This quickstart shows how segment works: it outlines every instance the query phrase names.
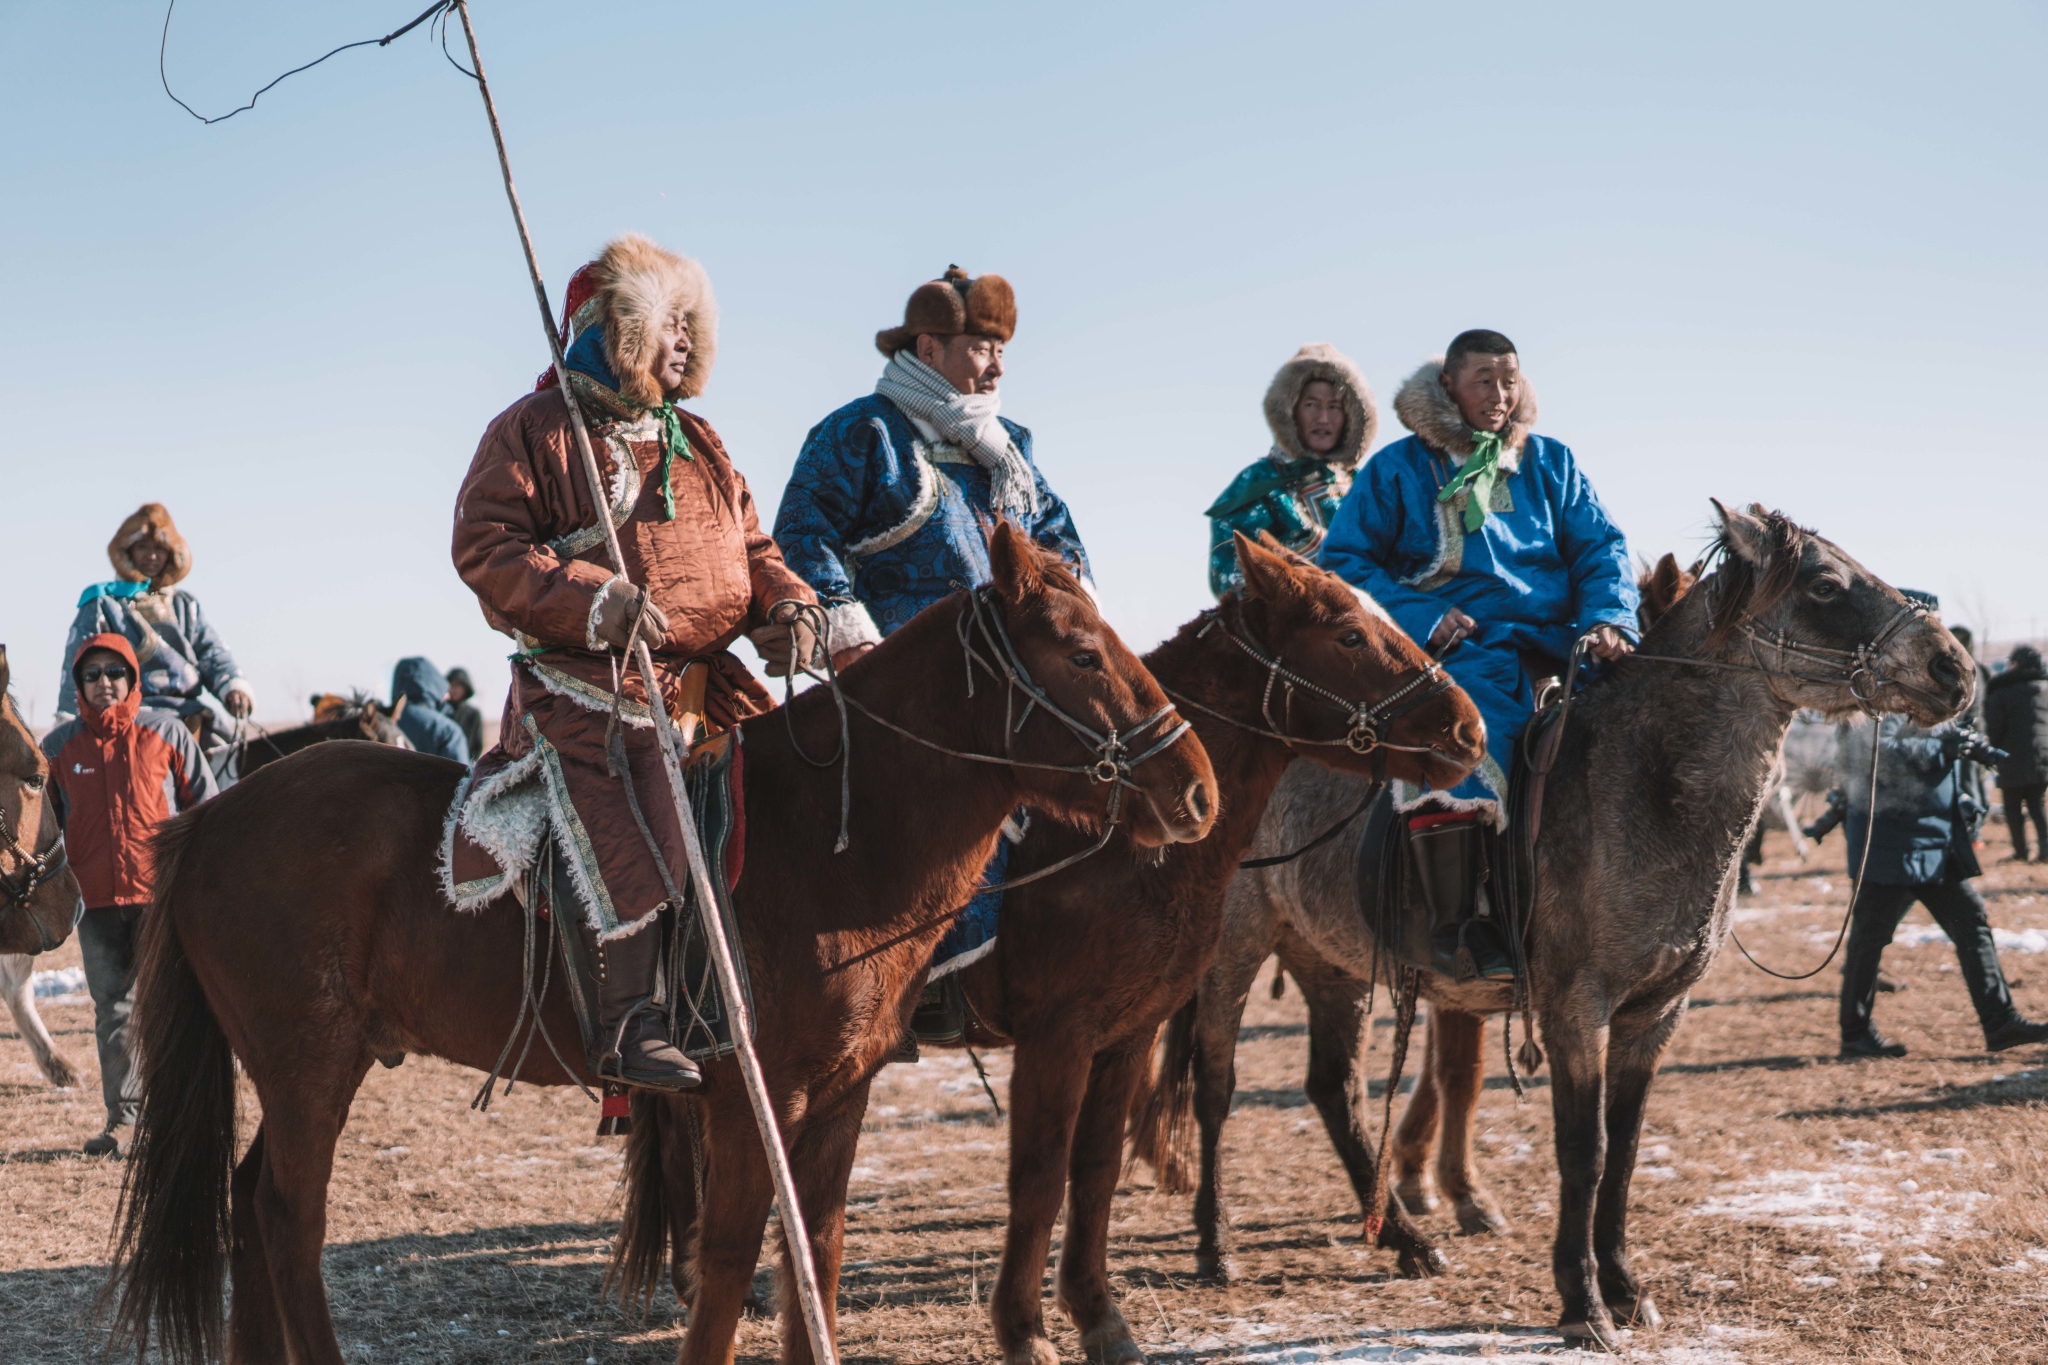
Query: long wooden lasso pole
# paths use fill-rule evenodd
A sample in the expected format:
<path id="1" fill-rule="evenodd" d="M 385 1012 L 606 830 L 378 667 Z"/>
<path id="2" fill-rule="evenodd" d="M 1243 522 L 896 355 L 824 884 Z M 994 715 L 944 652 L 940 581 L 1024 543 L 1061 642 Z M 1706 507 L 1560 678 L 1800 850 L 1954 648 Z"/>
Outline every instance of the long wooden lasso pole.
<path id="1" fill-rule="evenodd" d="M 817 1365 L 838 1365 L 813 1258 L 810 1240 L 773 1103 L 753 1040 L 749 1005 L 741 985 L 685 785 L 678 745 L 648 645 L 636 632 L 632 643 L 634 661 L 642 677 L 697 897 L 719 981 L 731 1018 L 734 1043 L 769 1165 L 808 1335 Z M 605 488 L 577 399 L 571 389 L 561 339 L 557 333 L 533 244 L 514 184 L 504 137 L 487 81 L 467 0 L 455 0 L 499 159 L 503 181 L 515 221 L 577 447 L 615 574 L 626 577 L 625 561 L 609 511 Z"/>

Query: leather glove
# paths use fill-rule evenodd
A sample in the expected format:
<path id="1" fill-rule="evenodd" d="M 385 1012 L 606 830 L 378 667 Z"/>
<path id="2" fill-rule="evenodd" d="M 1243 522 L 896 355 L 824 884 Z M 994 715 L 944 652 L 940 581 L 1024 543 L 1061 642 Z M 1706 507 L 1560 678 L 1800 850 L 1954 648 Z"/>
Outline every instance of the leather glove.
<path id="1" fill-rule="evenodd" d="M 790 600 L 778 603 L 770 610 L 771 623 L 749 633 L 749 638 L 762 658 L 770 677 L 784 677 L 792 672 L 792 660 L 800 660 L 803 668 L 822 673 L 824 660 L 820 642 L 811 615 L 799 611 L 800 603 Z"/>
<path id="2" fill-rule="evenodd" d="M 607 594 L 599 609 L 595 635 L 612 647 L 630 651 L 632 647 L 631 630 L 645 593 L 643 589 L 620 583 Z M 641 621 L 640 636 L 652 648 L 658 648 L 666 638 L 670 627 L 666 615 L 657 605 L 650 602 Z"/>

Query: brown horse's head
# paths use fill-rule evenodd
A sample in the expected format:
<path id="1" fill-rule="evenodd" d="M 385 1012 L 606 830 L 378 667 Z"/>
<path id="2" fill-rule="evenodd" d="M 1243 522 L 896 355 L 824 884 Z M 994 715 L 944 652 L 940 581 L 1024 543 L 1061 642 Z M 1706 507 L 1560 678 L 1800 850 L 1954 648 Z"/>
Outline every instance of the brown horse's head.
<path id="1" fill-rule="evenodd" d="M 55 947 L 68 937 L 81 891 L 68 866 L 58 867 L 51 853 L 61 835 L 61 822 L 51 789 L 49 764 L 16 711 L 7 691 L 11 677 L 4 646 L 0 646 L 0 952 L 34 954 Z"/>
<path id="2" fill-rule="evenodd" d="M 1722 530 L 1708 552 L 1720 562 L 1704 582 L 1711 621 L 1705 644 L 1734 662 L 1770 671 L 1774 690 L 1781 699 L 1835 716 L 1866 708 L 1905 713 L 1920 725 L 1934 725 L 1956 714 L 1968 703 L 1975 682 L 1972 659 L 1935 616 L 1917 612 L 1903 595 L 1825 539 L 1754 503 L 1746 513 L 1714 502 Z M 1875 653 L 1866 669 L 1852 657 L 1859 648 Z"/>
<path id="3" fill-rule="evenodd" d="M 1379 705 L 1432 669 L 1433 661 L 1373 603 L 1336 576 L 1287 551 L 1266 535 L 1257 543 L 1239 533 L 1235 546 L 1245 585 L 1236 594 L 1238 612 L 1255 645 L 1285 668 L 1355 707 Z M 1460 782 L 1485 755 L 1485 726 L 1476 705 L 1455 684 L 1404 710 L 1399 700 L 1385 708 L 1390 721 L 1378 730 L 1387 752 L 1357 752 L 1344 744 L 1352 714 L 1346 706 L 1279 683 L 1266 707 L 1267 670 L 1238 648 L 1228 647 L 1219 668 L 1244 682 L 1226 714 L 1255 718 L 1268 708 L 1279 733 L 1301 737 L 1296 752 L 1336 768 L 1368 774 L 1382 760 L 1389 775 L 1443 789 Z"/>
<path id="4" fill-rule="evenodd" d="M 1667 552 L 1650 568 L 1644 570 L 1638 580 L 1640 599 L 1638 610 L 1639 625 L 1645 632 L 1673 608 L 1698 579 L 1695 572 L 1680 568 L 1673 554 Z"/>
<path id="5" fill-rule="evenodd" d="M 1091 595 L 1061 560 L 1042 550 L 1007 520 L 991 536 L 992 587 L 1007 637 L 1030 676 L 1060 710 L 1096 731 L 1126 736 L 1131 757 L 1145 753 L 1181 722 L 1149 671 L 1102 618 Z M 1208 832 L 1218 809 L 1218 789 L 1206 752 L 1191 731 L 1131 770 L 1123 799 L 1135 843 L 1148 847 L 1199 840 Z M 1086 774 L 1019 767 L 1017 777 L 1034 802 L 1070 821 L 1099 829 L 1106 810 L 1106 786 Z M 1052 717 L 1029 717 L 1006 739 L 1010 756 L 1028 764 L 1081 765 L 1092 760 L 1087 744 Z"/>

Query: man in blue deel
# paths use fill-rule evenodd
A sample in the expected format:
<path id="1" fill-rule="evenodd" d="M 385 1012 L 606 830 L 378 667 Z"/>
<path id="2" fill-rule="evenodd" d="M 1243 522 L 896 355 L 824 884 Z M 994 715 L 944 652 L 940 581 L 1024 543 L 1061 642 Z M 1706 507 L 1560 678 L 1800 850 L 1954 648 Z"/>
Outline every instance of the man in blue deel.
<path id="1" fill-rule="evenodd" d="M 1591 632 L 1593 657 L 1610 661 L 1631 651 L 1637 630 L 1638 594 L 1624 538 L 1562 442 L 1530 432 L 1538 407 L 1512 342 L 1498 332 L 1474 330 L 1456 336 L 1443 359 L 1425 364 L 1404 383 L 1394 402 L 1395 413 L 1413 435 L 1381 449 L 1370 458 L 1334 517 L 1318 561 L 1374 598 L 1414 640 L 1444 657 L 1447 671 L 1479 707 L 1487 725 L 1489 758 L 1452 794 L 1495 801 L 1505 797 L 1512 750 L 1533 712 L 1533 680 L 1558 674 L 1578 637 Z"/>

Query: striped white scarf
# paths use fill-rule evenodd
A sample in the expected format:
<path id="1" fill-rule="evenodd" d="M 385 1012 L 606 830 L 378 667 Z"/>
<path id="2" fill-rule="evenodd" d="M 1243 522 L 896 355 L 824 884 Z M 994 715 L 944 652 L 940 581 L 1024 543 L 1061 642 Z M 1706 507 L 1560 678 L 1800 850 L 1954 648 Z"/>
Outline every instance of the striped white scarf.
<path id="1" fill-rule="evenodd" d="M 1028 527 L 1040 511 L 1032 472 L 999 420 L 999 394 L 962 394 L 940 373 L 920 360 L 907 347 L 893 355 L 875 389 L 878 394 L 891 400 L 909 414 L 927 421 L 944 439 L 969 453 L 990 474 L 992 513 L 1009 516 Z"/>

